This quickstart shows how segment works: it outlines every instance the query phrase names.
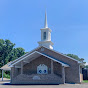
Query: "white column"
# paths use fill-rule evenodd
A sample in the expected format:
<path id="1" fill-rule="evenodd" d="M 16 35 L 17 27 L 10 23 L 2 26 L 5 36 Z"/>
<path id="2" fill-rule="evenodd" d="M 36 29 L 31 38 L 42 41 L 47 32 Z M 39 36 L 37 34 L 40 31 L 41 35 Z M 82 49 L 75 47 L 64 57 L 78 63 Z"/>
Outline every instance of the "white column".
<path id="1" fill-rule="evenodd" d="M 53 60 L 51 60 L 51 74 L 53 74 Z"/>
<path id="2" fill-rule="evenodd" d="M 62 78 L 64 84 L 65 82 L 65 69 L 63 65 L 62 67 Z"/>
<path id="3" fill-rule="evenodd" d="M 2 70 L 2 82 L 3 80 L 3 68 Z"/>
<path id="4" fill-rule="evenodd" d="M 11 83 L 12 83 L 15 76 L 15 64 L 11 69 Z"/>
<path id="5" fill-rule="evenodd" d="M 15 77 L 16 73 L 15 64 L 14 66 L 14 70 L 13 77 Z"/>
<path id="6" fill-rule="evenodd" d="M 23 74 L 23 61 L 21 61 L 21 74 Z"/>
<path id="7" fill-rule="evenodd" d="M 10 71 L 10 81 L 11 79 L 11 69 Z"/>

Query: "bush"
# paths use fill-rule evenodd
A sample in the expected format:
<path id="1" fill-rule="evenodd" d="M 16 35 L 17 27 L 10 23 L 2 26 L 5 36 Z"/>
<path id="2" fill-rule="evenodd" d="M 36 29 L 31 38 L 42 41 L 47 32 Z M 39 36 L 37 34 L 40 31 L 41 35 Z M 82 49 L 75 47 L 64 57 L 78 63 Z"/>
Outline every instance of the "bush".
<path id="1" fill-rule="evenodd" d="M 3 78 L 7 78 L 10 79 L 10 75 L 9 72 L 5 71 L 4 73 L 3 71 Z M 0 71 L 0 79 L 2 76 L 2 71 Z"/>
<path id="2" fill-rule="evenodd" d="M 5 78 L 6 78 L 10 79 L 10 75 L 5 73 L 4 71 L 3 76 Z"/>
<path id="3" fill-rule="evenodd" d="M 2 76 L 2 74 L 0 70 L 0 79 Z"/>

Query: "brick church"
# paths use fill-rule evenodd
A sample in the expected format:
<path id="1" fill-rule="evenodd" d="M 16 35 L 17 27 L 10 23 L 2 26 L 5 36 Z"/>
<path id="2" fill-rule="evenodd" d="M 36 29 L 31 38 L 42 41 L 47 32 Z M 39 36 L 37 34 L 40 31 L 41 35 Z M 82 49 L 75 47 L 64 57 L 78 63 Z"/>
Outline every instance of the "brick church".
<path id="1" fill-rule="evenodd" d="M 8 64 L 11 69 L 11 84 L 56 84 L 73 83 L 79 83 L 81 82 L 80 73 L 81 73 L 80 69 L 80 65 L 79 61 L 76 60 L 63 54 L 58 52 L 54 50 L 53 49 L 53 42 L 51 40 L 51 30 L 52 29 L 48 28 L 47 21 L 47 16 L 45 12 L 45 24 L 44 28 L 40 29 L 41 31 L 41 41 L 38 42 L 39 46 L 31 51 L 27 53 L 19 58 L 13 61 Z"/>

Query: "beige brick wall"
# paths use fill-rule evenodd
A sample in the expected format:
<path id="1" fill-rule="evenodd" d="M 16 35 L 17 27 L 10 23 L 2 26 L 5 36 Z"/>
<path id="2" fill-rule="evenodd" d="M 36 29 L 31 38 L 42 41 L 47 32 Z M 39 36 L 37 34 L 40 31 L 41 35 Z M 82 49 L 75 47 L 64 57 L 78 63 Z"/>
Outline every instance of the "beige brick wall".
<path id="1" fill-rule="evenodd" d="M 54 67 L 53 65 L 54 70 L 54 74 L 58 75 L 58 76 L 62 77 L 62 68 L 61 64 L 60 64 L 56 62 L 53 63 Z"/>
<path id="2" fill-rule="evenodd" d="M 38 81 L 35 82 L 35 81 L 31 80 L 28 81 L 26 80 L 29 75 L 34 75 L 32 74 L 37 75 L 36 72 L 37 74 L 37 66 L 41 64 L 44 64 L 48 66 L 48 73 L 50 74 L 51 72 L 51 60 L 43 56 L 41 56 L 39 57 L 27 64 L 25 64 L 23 68 L 23 72 L 24 76 L 22 78 L 22 75 L 17 74 L 21 72 L 16 70 L 18 69 L 11 68 L 12 72 L 11 70 L 12 74 L 11 72 L 12 83 L 15 84 L 13 83 L 18 83 L 19 85 L 19 80 L 22 80 L 20 81 L 21 85 L 23 83 L 32 83 L 32 82 L 33 81 L 34 84 L 34 82 L 36 83 L 38 83 Z M 65 81 L 69 83 L 79 83 L 80 81 L 79 68 L 79 64 L 77 62 L 70 59 L 64 56 L 59 54 L 47 49 L 44 49 L 44 51 L 41 51 L 41 49 L 38 49 L 38 51 L 48 55 L 57 59 L 69 65 L 71 67 L 65 68 Z M 57 74 L 55 80 L 56 80 L 55 82 L 53 81 L 48 80 L 47 84 L 48 83 L 58 83 L 56 82 L 61 83 L 63 83 L 62 78 L 62 69 L 61 64 L 59 64 L 55 62 L 54 63 L 54 73 Z M 47 76 L 50 77 L 47 79 L 53 78 L 51 75 Z M 47 81 L 45 80 L 41 80 L 41 83 L 44 83 L 42 82 L 46 83 L 43 81 Z"/>
<path id="3" fill-rule="evenodd" d="M 44 84 L 43 83 L 49 84 L 53 83 L 51 84 L 56 84 L 63 83 L 62 76 L 62 68 L 61 64 L 57 63 L 58 62 L 53 62 L 54 74 L 51 75 L 51 60 L 43 56 L 41 56 L 37 58 L 29 63 L 24 65 L 23 68 L 23 76 L 20 74 L 19 76 L 19 72 L 17 68 L 14 69 L 14 67 L 12 68 L 13 76 L 12 75 L 13 79 L 12 77 L 12 83 L 15 84 L 15 83 L 18 84 L 22 84 L 24 81 L 25 84 L 29 82 L 30 83 L 35 83 L 33 82 L 41 84 L 40 83 Z M 42 76 L 44 75 L 38 75 L 41 76 L 41 82 L 37 80 L 37 82 L 32 80 L 32 77 L 31 80 L 27 79 L 28 76 L 30 78 L 32 76 L 37 75 L 37 66 L 41 64 L 43 64 L 47 65 L 48 69 L 48 73 L 50 74 L 46 75 Z M 20 83 L 19 81 L 20 79 Z"/>
<path id="4" fill-rule="evenodd" d="M 23 69 L 23 73 L 26 74 L 36 74 L 37 72 L 37 66 L 39 66 L 41 64 L 45 64 L 48 68 L 48 72 L 50 75 L 51 69 L 50 70 L 51 66 L 51 60 L 46 58 L 47 57 L 41 56 L 35 59 L 29 63 L 25 65 L 24 65 Z"/>
<path id="5" fill-rule="evenodd" d="M 62 83 L 62 78 L 54 74 L 43 75 L 39 75 L 37 73 L 36 76 L 40 77 L 40 79 L 38 80 L 33 80 L 33 77 L 36 75 L 34 74 L 31 75 L 21 74 L 19 75 L 13 79 L 12 84 L 62 84 L 63 82 Z"/>
<path id="6" fill-rule="evenodd" d="M 37 72 L 37 66 L 39 66 L 41 64 L 45 64 L 48 68 L 48 72 L 50 75 L 51 71 L 51 60 L 43 56 L 41 56 L 37 58 L 29 63 L 25 65 L 24 65 L 23 69 L 23 73 L 26 74 L 30 74 L 28 75 L 32 74 L 36 74 Z M 54 67 L 53 65 L 54 71 L 54 73 L 58 75 L 59 75 L 63 74 L 61 73 L 62 71 L 61 64 L 55 62 L 53 63 Z M 58 69 L 60 70 L 57 70 Z"/>
<path id="7" fill-rule="evenodd" d="M 48 55 L 61 61 L 69 65 L 70 67 L 69 68 L 65 68 L 65 74 L 66 80 L 64 81 L 71 83 L 79 83 L 80 81 L 80 76 L 79 72 L 80 74 L 79 69 L 79 64 L 75 61 L 69 58 L 57 53 L 52 51 L 52 50 L 47 49 L 43 47 L 44 49 L 44 51 L 41 51 L 41 48 L 36 51 L 39 51 L 40 52 Z M 57 68 L 57 70 L 58 70 L 58 69 Z"/>

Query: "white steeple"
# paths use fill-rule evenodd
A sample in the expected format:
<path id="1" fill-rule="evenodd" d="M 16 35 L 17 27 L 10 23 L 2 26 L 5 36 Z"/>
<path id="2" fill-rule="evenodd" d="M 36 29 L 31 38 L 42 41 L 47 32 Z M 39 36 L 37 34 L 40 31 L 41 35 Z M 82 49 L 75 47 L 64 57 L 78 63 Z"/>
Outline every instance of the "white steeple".
<path id="1" fill-rule="evenodd" d="M 47 19 L 47 15 L 45 10 L 45 23 L 44 28 L 48 28 Z"/>
<path id="2" fill-rule="evenodd" d="M 53 44 L 51 40 L 51 30 L 52 29 L 48 28 L 47 19 L 46 10 L 45 12 L 45 23 L 44 28 L 40 29 L 41 31 L 41 41 L 37 42 L 39 43 L 39 46 L 44 46 L 48 48 L 53 49 L 52 45 L 53 47 Z"/>

